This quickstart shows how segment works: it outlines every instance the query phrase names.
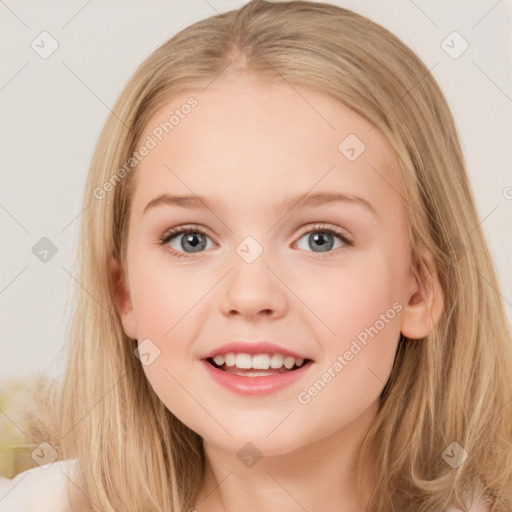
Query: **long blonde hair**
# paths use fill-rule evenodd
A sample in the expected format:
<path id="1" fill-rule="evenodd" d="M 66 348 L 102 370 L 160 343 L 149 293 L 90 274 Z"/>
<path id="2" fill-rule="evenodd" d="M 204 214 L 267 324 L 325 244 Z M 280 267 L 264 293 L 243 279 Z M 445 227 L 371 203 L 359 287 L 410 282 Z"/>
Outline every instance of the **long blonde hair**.
<path id="1" fill-rule="evenodd" d="M 421 249 L 430 252 L 442 287 L 445 308 L 440 320 L 423 340 L 400 340 L 392 373 L 381 395 L 378 414 L 361 447 L 358 470 L 366 463 L 374 468 L 373 492 L 367 509 L 374 511 L 440 511 L 451 505 L 466 506 L 465 496 L 482 483 L 492 511 L 512 510 L 512 342 L 490 254 L 483 236 L 465 168 L 455 124 L 447 104 L 433 76 L 417 56 L 392 33 L 359 14 L 329 4 L 302 1 L 278 2 L 255 0 L 236 10 L 204 19 L 182 30 L 150 55 L 127 83 L 103 128 L 90 167 L 86 188 L 80 235 L 74 316 L 69 335 L 69 358 L 64 386 L 52 386 L 55 407 L 47 420 L 37 419 L 40 434 L 58 450 L 61 458 L 79 458 L 81 471 L 79 485 L 88 497 L 91 511 L 185 511 L 193 506 L 204 475 L 204 455 L 201 438 L 170 413 L 153 391 L 133 351 L 137 343 L 125 335 L 114 303 L 116 279 L 110 271 L 109 260 L 114 256 L 126 272 L 126 238 L 134 170 L 117 173 L 133 154 L 150 117 L 176 93 L 205 86 L 233 63 L 265 76 L 328 94 L 359 114 L 383 133 L 395 153 L 411 243 L 411 266 L 426 283 L 430 277 Z M 448 464 L 442 454 L 454 447 L 467 451 L 467 459 L 456 468 Z M 51 405 L 41 392 L 40 404 Z"/>

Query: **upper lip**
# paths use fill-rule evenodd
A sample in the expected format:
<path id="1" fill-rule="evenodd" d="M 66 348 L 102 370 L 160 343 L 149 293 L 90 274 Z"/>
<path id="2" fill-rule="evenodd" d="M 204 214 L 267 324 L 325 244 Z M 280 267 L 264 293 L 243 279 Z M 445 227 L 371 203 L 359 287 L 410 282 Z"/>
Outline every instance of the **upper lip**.
<path id="1" fill-rule="evenodd" d="M 203 355 L 201 359 L 206 359 L 211 358 L 217 355 L 223 355 L 229 353 L 236 353 L 259 354 L 265 353 L 276 354 L 276 353 L 293 357 L 297 359 L 303 358 L 304 359 L 310 359 L 305 356 L 270 342 L 266 341 L 235 341 L 223 345 Z"/>

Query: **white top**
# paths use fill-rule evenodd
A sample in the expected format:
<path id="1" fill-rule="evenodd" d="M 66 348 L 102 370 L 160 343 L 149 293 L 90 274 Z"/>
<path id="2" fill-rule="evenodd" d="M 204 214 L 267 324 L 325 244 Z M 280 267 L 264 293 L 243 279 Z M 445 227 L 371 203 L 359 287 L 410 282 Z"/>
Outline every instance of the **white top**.
<path id="1" fill-rule="evenodd" d="M 68 477 L 72 478 L 78 459 L 67 459 L 69 460 L 57 461 L 45 466 L 32 468 L 22 472 L 11 479 L 0 477 L 0 512 L 70 512 L 70 506 L 67 487 L 71 485 Z"/>
<path id="2" fill-rule="evenodd" d="M 69 481 L 68 477 L 72 478 L 78 459 L 69 459 L 55 462 L 46 467 L 36 467 L 20 473 L 12 479 L 0 477 L 0 512 L 70 512 L 69 498 L 67 492 Z M 488 512 L 489 508 L 482 504 L 475 503 L 469 508 L 469 512 Z M 445 512 L 462 512 L 461 509 L 451 507 Z"/>

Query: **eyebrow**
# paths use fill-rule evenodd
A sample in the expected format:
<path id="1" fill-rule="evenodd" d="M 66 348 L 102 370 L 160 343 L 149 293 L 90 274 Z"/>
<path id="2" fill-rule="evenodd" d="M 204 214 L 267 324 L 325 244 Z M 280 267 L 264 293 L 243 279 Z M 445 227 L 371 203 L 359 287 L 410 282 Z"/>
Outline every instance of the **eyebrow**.
<path id="1" fill-rule="evenodd" d="M 278 204 L 276 208 L 279 210 L 290 210 L 296 208 L 301 208 L 316 207 L 331 203 L 340 202 L 347 204 L 355 204 L 363 207 L 377 217 L 379 216 L 374 207 L 364 198 L 352 195 L 338 193 L 324 192 L 317 193 L 302 193 L 291 196 Z M 183 208 L 217 210 L 225 211 L 224 205 L 216 198 L 209 199 L 203 196 L 197 195 L 181 195 L 161 194 L 148 202 L 143 211 L 143 215 L 153 208 L 164 205 Z"/>

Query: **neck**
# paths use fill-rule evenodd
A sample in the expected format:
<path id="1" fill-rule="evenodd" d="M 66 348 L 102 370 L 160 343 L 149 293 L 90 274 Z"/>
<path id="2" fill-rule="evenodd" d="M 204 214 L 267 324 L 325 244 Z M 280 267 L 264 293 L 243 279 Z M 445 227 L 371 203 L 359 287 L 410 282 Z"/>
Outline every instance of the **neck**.
<path id="1" fill-rule="evenodd" d="M 262 456 L 257 462 L 246 467 L 239 460 L 236 453 L 228 452 L 204 440 L 204 448 L 206 460 L 204 481 L 194 507 L 201 512 L 213 512 L 258 511 L 275 512 L 285 510 L 289 512 L 304 512 L 304 510 L 335 510 L 339 512 L 364 512 L 371 488 L 368 471 L 364 470 L 359 484 L 356 469 L 356 458 L 363 439 L 376 413 L 376 406 L 368 410 L 352 424 L 348 425 L 326 437 L 304 445 L 291 452 L 282 455 Z"/>

